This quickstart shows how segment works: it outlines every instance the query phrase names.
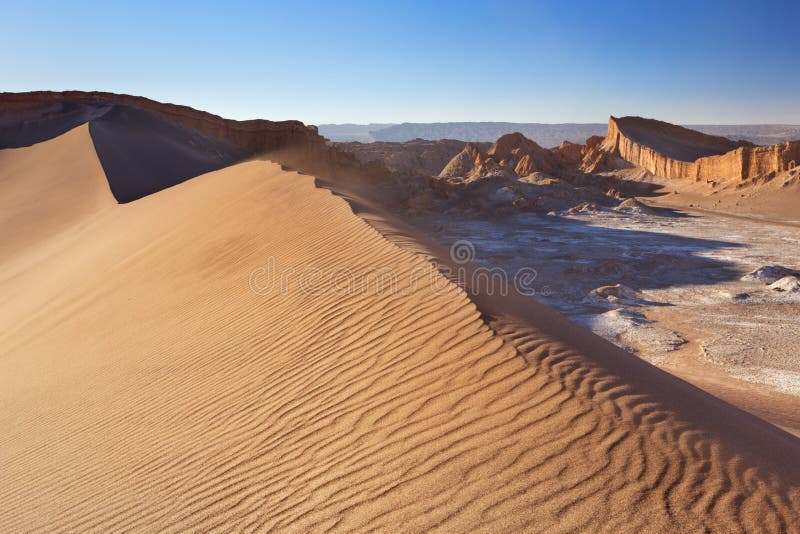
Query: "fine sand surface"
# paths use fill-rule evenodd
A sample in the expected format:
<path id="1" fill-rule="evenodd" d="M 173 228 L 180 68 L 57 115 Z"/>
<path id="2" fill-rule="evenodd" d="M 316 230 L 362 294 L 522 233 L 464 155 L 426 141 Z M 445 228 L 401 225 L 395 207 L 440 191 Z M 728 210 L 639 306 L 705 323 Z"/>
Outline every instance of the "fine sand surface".
<path id="1" fill-rule="evenodd" d="M 101 166 L 95 153 L 89 133 L 88 125 L 84 124 L 61 136 L 32 147 L 0 151 L 0 226 L 3 230 L 0 244 L 0 270 L 27 258 L 26 249 L 31 248 L 43 249 L 47 243 L 55 242 L 93 214 L 116 204 Z"/>
<path id="2" fill-rule="evenodd" d="M 0 531 L 204 531 L 275 530 L 496 531 L 627 531 L 797 532 L 800 527 L 800 443 L 797 439 L 682 382 L 581 329 L 527 297 L 477 298 L 475 302 L 431 268 L 425 257 L 443 253 L 339 184 L 333 186 L 376 226 L 409 248 L 399 248 L 354 214 L 346 201 L 316 186 L 312 177 L 284 171 L 268 161 L 249 161 L 199 177 L 125 205 L 107 205 L 107 195 L 87 208 L 60 201 L 62 188 L 35 186 L 68 173 L 93 177 L 73 186 L 95 195 L 97 163 L 85 126 L 33 147 L 0 152 L 0 162 L 30 160 L 0 179 L 0 199 L 16 186 L 18 207 L 49 202 L 65 230 L 31 234 L 0 265 L 0 330 Z M 38 216 L 34 208 L 20 208 L 1 230 L 4 245 Z M 56 161 L 58 143 L 72 143 L 69 161 Z M 395 275 L 389 288 L 373 282 L 389 271 Z"/>
<path id="3" fill-rule="evenodd" d="M 500 269 L 511 276 L 521 268 L 535 268 L 536 275 L 529 287 L 539 301 L 650 362 L 800 437 L 800 363 L 796 349 L 800 344 L 800 293 L 771 290 L 766 282 L 741 280 L 749 273 L 768 264 L 800 269 L 800 233 L 795 225 L 769 223 L 762 220 L 717 214 L 637 207 L 633 209 L 598 209 L 543 217 L 527 213 L 499 215 L 418 215 L 408 220 L 446 246 L 465 240 L 471 244 L 475 262 L 488 269 Z M 623 283 L 625 290 L 620 299 L 606 298 L 595 288 Z"/>

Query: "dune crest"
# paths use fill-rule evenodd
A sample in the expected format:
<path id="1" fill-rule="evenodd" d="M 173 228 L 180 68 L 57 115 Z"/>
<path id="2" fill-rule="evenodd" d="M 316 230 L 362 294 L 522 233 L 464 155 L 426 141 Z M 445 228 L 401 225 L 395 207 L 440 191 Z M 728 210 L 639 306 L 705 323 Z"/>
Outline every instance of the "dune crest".
<path id="1" fill-rule="evenodd" d="M 0 441 L 0 530 L 319 530 L 573 530 L 641 531 L 670 529 L 736 531 L 796 529 L 800 522 L 798 440 L 640 364 L 628 365 L 631 357 L 541 308 L 529 317 L 539 328 L 498 318 L 489 329 L 475 303 L 436 272 L 424 258 L 392 244 L 310 176 L 287 172 L 269 161 L 250 161 L 205 175 L 130 203 L 95 212 L 66 252 L 70 261 L 46 262 L 27 275 L 26 283 L 58 285 L 58 291 L 15 294 L 10 306 L 31 312 L 0 315 L 0 423 L 5 431 Z M 378 290 L 370 281 L 386 269 L 395 274 L 393 290 Z M 345 290 L 327 283 L 344 268 L 355 285 Z M 302 275 L 310 269 L 322 273 L 309 288 Z M 287 280 L 269 285 L 270 265 Z M 19 281 L 2 280 L 3 294 Z"/>

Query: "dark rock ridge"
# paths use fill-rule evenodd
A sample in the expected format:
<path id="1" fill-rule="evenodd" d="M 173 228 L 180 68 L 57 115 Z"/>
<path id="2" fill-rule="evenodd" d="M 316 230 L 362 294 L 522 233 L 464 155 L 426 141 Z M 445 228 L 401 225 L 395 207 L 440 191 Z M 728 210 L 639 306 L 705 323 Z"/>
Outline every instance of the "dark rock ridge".
<path id="1" fill-rule="evenodd" d="M 66 112 L 74 114 L 77 120 L 80 115 L 76 110 L 94 109 L 109 104 L 121 104 L 155 111 L 179 123 L 216 138 L 230 142 L 254 153 L 267 152 L 293 145 L 325 145 L 325 139 L 319 135 L 315 127 L 305 125 L 299 121 L 272 121 L 260 119 L 241 121 L 227 119 L 185 106 L 158 102 L 147 98 L 129 95 L 100 92 L 67 91 L 63 92 L 40 91 L 24 93 L 0 93 L 0 113 L 17 112 L 36 110 L 48 117 Z"/>

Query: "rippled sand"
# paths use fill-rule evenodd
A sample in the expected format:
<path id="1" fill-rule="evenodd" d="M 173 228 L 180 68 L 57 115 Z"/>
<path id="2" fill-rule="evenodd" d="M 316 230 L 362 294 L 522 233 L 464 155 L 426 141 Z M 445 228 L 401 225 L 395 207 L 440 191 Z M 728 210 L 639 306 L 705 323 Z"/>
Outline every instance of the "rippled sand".
<path id="1" fill-rule="evenodd" d="M 0 152 L 0 188 L 14 191 L 15 226 L 2 226 L 6 253 L 0 265 L 0 406 L 0 531 L 251 531 L 255 530 L 528 531 L 792 531 L 800 526 L 800 446 L 797 439 L 686 384 L 619 349 L 526 298 L 472 299 L 433 270 L 425 254 L 413 252 L 414 234 L 405 234 L 408 248 L 397 247 L 354 213 L 346 201 L 315 185 L 314 178 L 286 171 L 267 161 L 245 162 L 192 180 L 122 206 L 107 201 L 85 128 L 33 147 Z M 282 273 L 321 272 L 323 279 L 345 268 L 353 280 L 364 281 L 383 268 L 396 273 L 395 291 L 375 291 L 361 285 L 341 292 L 289 274 L 285 285 L 269 286 L 269 266 Z M 74 173 L 89 179 L 78 189 L 101 197 L 84 208 L 61 199 L 61 189 L 36 186 Z M 49 214 L 59 215 L 54 227 L 15 244 L 13 236 Z M 421 272 L 435 284 L 411 284 L 411 274 Z M 388 215 L 376 227 L 389 234 L 394 220 Z"/>

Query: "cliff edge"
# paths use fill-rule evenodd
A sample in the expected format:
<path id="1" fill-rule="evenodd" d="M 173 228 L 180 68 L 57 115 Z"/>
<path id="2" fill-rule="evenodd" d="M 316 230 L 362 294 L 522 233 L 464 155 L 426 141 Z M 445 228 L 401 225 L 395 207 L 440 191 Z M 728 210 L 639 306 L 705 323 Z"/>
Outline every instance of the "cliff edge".
<path id="1" fill-rule="evenodd" d="M 772 173 L 779 173 L 793 168 L 800 159 L 800 141 L 789 141 L 769 146 L 757 146 L 745 141 L 732 141 L 727 138 L 709 135 L 665 122 L 637 117 L 616 118 L 612 116 L 609 120 L 608 133 L 601 143 L 587 153 L 582 168 L 588 172 L 596 172 L 607 160 L 606 155 L 618 157 L 655 175 L 670 179 L 683 178 L 699 181 L 732 180 L 746 180 Z"/>

